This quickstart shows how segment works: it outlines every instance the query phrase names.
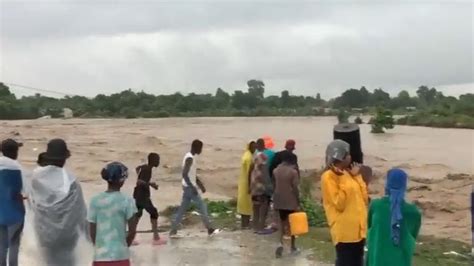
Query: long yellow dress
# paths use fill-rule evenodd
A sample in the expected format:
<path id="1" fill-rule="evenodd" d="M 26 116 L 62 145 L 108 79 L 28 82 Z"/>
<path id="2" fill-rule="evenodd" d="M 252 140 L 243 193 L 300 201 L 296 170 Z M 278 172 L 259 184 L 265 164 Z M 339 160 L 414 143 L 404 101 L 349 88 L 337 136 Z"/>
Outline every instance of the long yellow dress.
<path id="1" fill-rule="evenodd" d="M 253 157 L 251 152 L 247 149 L 243 155 L 241 161 L 241 171 L 238 184 L 237 212 L 242 215 L 246 215 L 251 216 L 253 212 L 252 205 L 251 195 L 249 193 L 249 187 L 248 176 Z"/>

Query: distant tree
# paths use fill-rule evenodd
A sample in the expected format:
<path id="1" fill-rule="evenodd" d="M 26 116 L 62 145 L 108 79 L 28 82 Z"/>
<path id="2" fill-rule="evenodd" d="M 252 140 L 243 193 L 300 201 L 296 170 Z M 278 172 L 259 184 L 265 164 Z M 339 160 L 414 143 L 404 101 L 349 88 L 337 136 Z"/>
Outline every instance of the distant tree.
<path id="1" fill-rule="evenodd" d="M 228 107 L 231 99 L 231 97 L 228 93 L 224 91 L 220 88 L 218 88 L 215 95 L 215 107 L 218 108 L 224 108 Z"/>
<path id="2" fill-rule="evenodd" d="M 375 89 L 371 97 L 371 101 L 372 105 L 376 106 L 379 105 L 383 105 L 387 104 L 390 100 L 390 95 L 386 92 L 382 90 L 384 89 L 378 88 L 380 89 Z"/>
<path id="3" fill-rule="evenodd" d="M 353 89 L 349 89 L 344 92 L 343 92 L 341 96 L 336 98 L 334 104 L 337 107 L 339 107 L 361 108 L 365 105 L 362 104 L 368 99 L 364 99 L 364 98 L 359 90 Z"/>
<path id="4" fill-rule="evenodd" d="M 290 99 L 291 101 L 290 95 L 288 90 L 285 90 L 281 92 L 281 95 L 280 100 L 281 106 L 282 108 L 289 107 L 290 105 Z"/>
<path id="5" fill-rule="evenodd" d="M 429 89 L 427 86 L 420 86 L 416 92 L 418 97 L 422 102 L 423 104 L 428 105 L 432 104 L 435 101 L 437 93 L 437 90 L 434 88 Z"/>
<path id="6" fill-rule="evenodd" d="M 253 79 L 248 81 L 247 80 L 248 90 L 249 94 L 260 99 L 262 99 L 264 98 L 265 86 L 264 82 L 259 80 L 255 80 Z"/>
<path id="7" fill-rule="evenodd" d="M 281 99 L 279 96 L 269 96 L 264 99 L 263 104 L 265 107 L 272 108 L 287 108 L 287 106 L 282 106 Z"/>
<path id="8" fill-rule="evenodd" d="M 370 103 L 371 95 L 371 93 L 367 90 L 365 86 L 362 86 L 359 90 L 360 96 L 361 106 L 365 107 L 366 106 Z"/>
<path id="9" fill-rule="evenodd" d="M 237 91 L 231 95 L 218 87 L 214 95 L 191 93 L 186 96 L 178 92 L 170 95 L 154 95 L 143 92 L 136 92 L 130 89 L 108 95 L 100 94 L 92 98 L 77 96 L 68 96 L 61 98 L 48 97 L 40 94 L 18 98 L 10 90 L 6 84 L 0 83 L 0 119 L 33 119 L 44 115 L 59 116 L 64 108 L 70 108 L 74 114 L 80 117 L 150 117 L 191 116 L 256 115 L 280 116 L 299 115 L 327 115 L 326 111 L 318 107 L 316 111 L 314 106 L 334 108 L 336 111 L 328 112 L 332 115 L 337 114 L 337 110 L 352 108 L 367 108 L 377 105 L 387 109 L 400 111 L 402 107 L 413 106 L 419 107 L 403 121 L 408 125 L 424 125 L 448 127 L 474 128 L 474 94 L 465 94 L 458 98 L 447 96 L 433 88 L 422 86 L 418 88 L 417 97 L 411 97 L 407 91 L 401 91 L 397 97 L 391 98 L 383 89 L 378 89 L 371 93 L 363 86 L 359 89 L 348 89 L 339 96 L 326 102 L 319 93 L 315 97 L 291 95 L 288 90 L 282 91 L 281 95 L 265 97 L 265 84 L 258 80 L 248 80 L 246 90 Z M 341 122 L 346 122 L 348 115 L 346 111 L 340 111 L 338 117 Z M 382 131 L 389 127 L 380 127 L 374 116 L 373 121 L 375 130 Z"/>
<path id="10" fill-rule="evenodd" d="M 317 93 L 315 101 L 315 105 L 318 106 L 322 106 L 326 103 L 324 99 L 323 100 L 320 93 Z"/>
<path id="11" fill-rule="evenodd" d="M 464 94 L 459 97 L 459 101 L 454 107 L 454 112 L 457 114 L 463 114 L 468 115 L 472 117 L 474 117 L 474 94 L 470 93 L 466 94 Z"/>
<path id="12" fill-rule="evenodd" d="M 407 91 L 403 90 L 398 93 L 397 97 L 392 98 L 387 106 L 388 107 L 392 109 L 404 108 L 407 107 L 412 106 L 416 106 L 416 100 L 411 98 L 409 93 Z"/>
<path id="13" fill-rule="evenodd" d="M 217 98 L 228 99 L 230 98 L 230 95 L 226 92 L 220 88 L 219 87 L 216 91 L 215 97 Z"/>
<path id="14" fill-rule="evenodd" d="M 0 82 L 0 96 L 1 98 L 9 96 L 12 96 L 13 95 L 10 90 L 8 86 L 7 86 L 3 83 Z"/>
<path id="15" fill-rule="evenodd" d="M 392 112 L 381 107 L 379 107 L 378 109 L 377 107 L 377 112 L 375 118 L 372 119 L 372 133 L 385 133 L 384 129 L 393 129 L 395 123 Z"/>
<path id="16" fill-rule="evenodd" d="M 233 96 L 232 97 L 232 106 L 237 109 L 243 109 L 247 104 L 246 102 L 247 98 L 245 94 L 242 91 L 238 90 L 236 91 L 235 91 Z"/>
<path id="17" fill-rule="evenodd" d="M 410 96 L 409 92 L 405 90 L 403 90 L 399 92 L 397 98 L 398 98 L 403 101 L 409 101 L 411 97 Z"/>

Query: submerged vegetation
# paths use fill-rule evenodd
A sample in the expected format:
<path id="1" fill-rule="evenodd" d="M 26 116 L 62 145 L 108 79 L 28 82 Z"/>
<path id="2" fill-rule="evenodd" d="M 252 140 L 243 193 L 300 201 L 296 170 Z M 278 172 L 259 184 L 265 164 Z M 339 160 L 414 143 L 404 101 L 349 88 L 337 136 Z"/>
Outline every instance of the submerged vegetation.
<path id="1" fill-rule="evenodd" d="M 395 123 L 392 112 L 383 108 L 379 107 L 377 110 L 376 115 L 372 121 L 372 126 L 371 124 L 372 129 L 371 132 L 374 133 L 382 133 L 386 132 L 383 130 L 388 129 L 393 129 L 394 127 L 394 123 Z"/>
<path id="2" fill-rule="evenodd" d="M 272 95 L 265 95 L 265 85 L 263 81 L 257 80 L 248 80 L 246 88 L 229 93 L 219 87 L 214 94 L 200 94 L 192 93 L 185 95 L 178 92 L 170 95 L 154 95 L 141 91 L 137 92 L 130 89 L 109 95 L 100 94 L 91 98 L 80 96 L 67 96 L 60 98 L 49 97 L 39 94 L 17 98 L 6 84 L 0 83 L 0 119 L 34 119 L 44 116 L 61 117 L 64 107 L 72 110 L 75 117 L 94 118 L 110 117 L 115 118 L 139 118 L 218 116 L 320 116 L 325 115 L 338 116 L 341 121 L 345 121 L 348 114 L 374 114 L 379 106 L 396 114 L 402 114 L 407 116 L 399 120 L 398 124 L 443 127 L 474 128 L 474 94 L 464 94 L 457 98 L 449 96 L 445 96 L 434 88 L 420 86 L 416 92 L 416 96 L 412 96 L 406 91 L 401 91 L 397 96 L 392 97 L 382 89 L 375 89 L 372 93 L 364 87 L 357 89 L 349 89 L 343 92 L 340 96 L 330 100 L 324 100 L 318 92 L 315 96 L 299 96 L 291 95 L 288 90 L 283 90 L 278 96 Z"/>

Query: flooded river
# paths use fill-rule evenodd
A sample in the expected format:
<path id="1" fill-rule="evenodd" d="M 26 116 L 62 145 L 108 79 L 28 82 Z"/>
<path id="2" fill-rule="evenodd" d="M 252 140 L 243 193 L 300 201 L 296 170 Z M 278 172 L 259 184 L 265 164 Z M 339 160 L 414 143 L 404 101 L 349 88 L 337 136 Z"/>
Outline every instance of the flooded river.
<path id="1" fill-rule="evenodd" d="M 204 177 L 209 191 L 208 198 L 215 199 L 230 198 L 235 196 L 241 156 L 247 142 L 265 135 L 273 136 L 278 149 L 282 149 L 285 140 L 290 138 L 296 140 L 298 158 L 302 169 L 320 169 L 323 165 L 326 145 L 332 140 L 332 129 L 337 122 L 335 117 L 302 118 L 180 118 L 158 119 L 95 119 L 0 121 L 0 137 L 14 134 L 25 142 L 20 152 L 20 161 L 28 171 L 33 168 L 39 152 L 44 151 L 48 140 L 57 137 L 63 138 L 68 142 L 72 155 L 68 167 L 82 183 L 87 201 L 93 195 L 106 187 L 99 177 L 100 170 L 106 162 L 118 160 L 133 168 L 143 162 L 149 152 L 159 152 L 162 158 L 162 165 L 155 175 L 161 188 L 152 198 L 162 210 L 169 205 L 178 205 L 180 197 L 180 169 L 184 153 L 188 151 L 191 140 L 198 138 L 204 140 L 205 148 L 199 161 L 200 175 Z M 391 167 L 399 166 L 407 170 L 411 177 L 417 177 L 410 184 L 416 187 L 424 186 L 424 190 L 415 190 L 409 193 L 410 199 L 418 201 L 424 212 L 422 233 L 442 236 L 464 241 L 470 241 L 468 196 L 470 192 L 471 177 L 448 180 L 445 175 L 456 173 L 474 174 L 474 130 L 397 126 L 385 134 L 371 135 L 369 125 L 361 125 L 362 144 L 366 164 L 372 166 L 376 172 L 383 173 Z M 250 246 L 253 242 L 239 244 L 240 235 L 230 234 L 209 243 L 205 238 L 168 245 L 158 250 L 149 250 L 145 247 L 134 247 L 134 257 L 139 265 L 193 265 L 194 257 L 206 265 L 252 265 L 253 261 L 261 262 L 266 260 L 257 253 L 252 257 L 242 256 L 242 246 Z M 36 251 L 30 223 L 25 230 L 22 252 L 22 265 L 30 265 Z M 87 266 L 91 258 L 90 248 L 85 245 L 81 257 Z M 123 190 L 130 195 L 136 176 L 132 176 Z M 309 265 L 307 261 L 288 260 L 286 265 Z M 380 194 L 383 179 L 376 186 Z M 147 227 L 148 223 L 142 222 L 140 226 Z M 271 252 L 267 257 L 272 258 Z M 215 264 L 208 263 L 215 260 Z"/>

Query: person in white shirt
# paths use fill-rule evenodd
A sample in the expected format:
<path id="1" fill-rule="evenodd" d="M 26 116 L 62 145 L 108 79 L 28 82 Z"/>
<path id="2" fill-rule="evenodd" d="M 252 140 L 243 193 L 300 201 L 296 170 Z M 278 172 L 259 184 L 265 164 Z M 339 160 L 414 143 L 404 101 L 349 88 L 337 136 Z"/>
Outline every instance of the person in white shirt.
<path id="1" fill-rule="evenodd" d="M 173 221 L 171 226 L 170 237 L 176 237 L 177 235 L 178 225 L 181 223 L 183 216 L 187 210 L 191 202 L 194 202 L 197 206 L 204 225 L 208 231 L 208 235 L 211 236 L 219 232 L 219 230 L 213 228 L 210 223 L 206 204 L 202 199 L 199 193 L 198 188 L 204 193 L 206 192 L 204 185 L 197 176 L 197 158 L 202 152 L 203 146 L 203 142 L 199 140 L 193 140 L 191 147 L 191 151 L 185 154 L 183 161 L 182 182 L 183 192 L 181 204 Z"/>

